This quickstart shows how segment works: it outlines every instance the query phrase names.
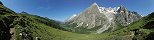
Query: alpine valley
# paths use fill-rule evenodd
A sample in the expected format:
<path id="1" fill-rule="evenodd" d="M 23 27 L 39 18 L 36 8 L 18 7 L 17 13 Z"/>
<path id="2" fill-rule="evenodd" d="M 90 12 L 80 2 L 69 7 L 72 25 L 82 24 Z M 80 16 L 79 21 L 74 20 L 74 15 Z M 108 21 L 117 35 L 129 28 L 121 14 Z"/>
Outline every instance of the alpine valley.
<path id="1" fill-rule="evenodd" d="M 65 22 L 60 22 L 56 20 L 50 19 L 48 18 L 35 15 L 30 15 L 32 14 L 22 11 L 24 12 L 17 13 L 10 9 L 4 6 L 4 5 L 1 1 L 0 4 L 0 40 L 154 40 L 154 12 L 146 16 L 142 16 L 138 13 L 137 12 L 128 10 L 128 9 L 121 5 L 118 7 L 111 8 L 111 7 L 108 8 L 99 6 L 99 4 L 95 3 L 94 3 L 89 7 L 80 13 L 76 15 L 74 15 L 68 19 L 67 18 Z"/>

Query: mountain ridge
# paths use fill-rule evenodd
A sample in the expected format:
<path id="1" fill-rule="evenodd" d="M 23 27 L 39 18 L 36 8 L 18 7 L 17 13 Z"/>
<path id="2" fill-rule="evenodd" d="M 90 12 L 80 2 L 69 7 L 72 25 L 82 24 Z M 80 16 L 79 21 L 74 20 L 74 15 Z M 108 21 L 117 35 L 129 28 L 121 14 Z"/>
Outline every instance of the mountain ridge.
<path id="1" fill-rule="evenodd" d="M 81 14 L 74 16 L 76 17 L 71 18 L 71 20 L 67 20 L 66 24 L 73 25 L 77 25 L 73 28 L 77 29 L 75 28 L 80 28 L 81 26 L 81 30 L 83 28 L 84 29 L 88 29 L 87 32 L 90 28 L 91 29 L 95 27 L 99 26 L 100 29 L 99 29 L 95 32 L 100 33 L 101 33 L 109 29 L 110 27 L 111 31 L 117 30 L 115 29 L 119 29 L 115 26 L 119 26 L 118 25 L 114 23 L 118 23 L 123 26 L 126 26 L 132 22 L 137 20 L 141 18 L 141 17 L 138 13 L 134 12 L 131 12 L 127 10 L 128 9 L 123 6 L 112 8 L 99 7 L 97 4 L 98 3 L 93 3 L 92 5 L 82 12 L 81 13 Z M 131 19 L 133 20 L 130 20 Z M 101 26 L 103 27 L 100 27 Z"/>

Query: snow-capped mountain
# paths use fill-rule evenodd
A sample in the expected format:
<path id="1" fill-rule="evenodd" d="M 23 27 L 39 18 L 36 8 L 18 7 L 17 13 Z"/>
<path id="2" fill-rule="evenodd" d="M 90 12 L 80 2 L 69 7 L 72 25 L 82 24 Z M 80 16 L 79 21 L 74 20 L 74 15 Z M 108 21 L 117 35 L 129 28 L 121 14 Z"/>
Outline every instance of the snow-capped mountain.
<path id="1" fill-rule="evenodd" d="M 104 32 L 108 30 L 109 31 L 113 31 L 119 28 L 120 26 L 118 25 L 124 26 L 128 25 L 133 22 L 141 18 L 141 17 L 137 12 L 133 12 L 126 10 L 128 9 L 123 6 L 111 8 L 112 7 L 107 8 L 105 7 L 101 7 L 99 6 L 95 3 L 93 3 L 93 4 L 80 14 L 78 15 L 74 15 L 64 23 L 71 25 L 74 25 L 72 27 L 75 29 L 81 29 L 79 30 L 75 30 L 78 31 L 84 31 L 89 32 L 100 33 Z"/>

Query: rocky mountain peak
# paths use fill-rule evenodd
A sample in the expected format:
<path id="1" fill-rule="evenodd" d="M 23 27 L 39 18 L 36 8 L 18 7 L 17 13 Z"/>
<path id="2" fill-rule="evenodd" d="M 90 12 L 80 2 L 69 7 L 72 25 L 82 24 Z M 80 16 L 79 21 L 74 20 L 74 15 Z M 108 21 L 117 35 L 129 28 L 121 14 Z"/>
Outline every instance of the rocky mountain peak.
<path id="1" fill-rule="evenodd" d="M 27 12 L 23 11 L 20 13 L 29 14 Z"/>
<path id="2" fill-rule="evenodd" d="M 98 6 L 97 3 L 93 3 L 92 5 L 94 5 Z"/>
<path id="3" fill-rule="evenodd" d="M 97 3 L 93 3 L 89 8 L 94 8 L 94 7 L 98 8 L 99 6 L 98 7 Z"/>
<path id="4" fill-rule="evenodd" d="M 122 8 L 124 8 L 124 6 L 122 5 L 119 6 Z"/>
<path id="5" fill-rule="evenodd" d="M 116 11 L 119 12 L 127 12 L 128 11 L 127 8 L 126 8 L 122 5 L 120 5 L 118 10 Z"/>

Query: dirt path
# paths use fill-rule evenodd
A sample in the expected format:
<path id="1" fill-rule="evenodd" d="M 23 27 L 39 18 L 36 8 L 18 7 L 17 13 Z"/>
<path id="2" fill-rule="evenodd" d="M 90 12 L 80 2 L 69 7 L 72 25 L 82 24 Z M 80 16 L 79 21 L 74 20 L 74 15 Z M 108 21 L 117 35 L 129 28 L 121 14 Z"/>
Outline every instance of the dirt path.
<path id="1" fill-rule="evenodd" d="M 10 28 L 11 39 L 9 40 L 15 40 L 16 36 L 16 33 L 15 28 Z"/>

